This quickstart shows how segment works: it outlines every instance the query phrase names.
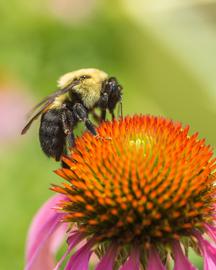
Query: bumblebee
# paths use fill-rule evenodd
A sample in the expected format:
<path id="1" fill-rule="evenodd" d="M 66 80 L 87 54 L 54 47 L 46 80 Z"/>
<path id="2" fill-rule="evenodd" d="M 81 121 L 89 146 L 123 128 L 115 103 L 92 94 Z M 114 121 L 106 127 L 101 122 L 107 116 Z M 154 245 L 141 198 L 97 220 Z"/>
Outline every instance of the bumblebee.
<path id="1" fill-rule="evenodd" d="M 98 136 L 95 127 L 88 117 L 89 113 L 91 113 L 97 122 L 105 121 L 107 109 L 109 111 L 113 119 L 115 118 L 114 109 L 118 103 L 120 106 L 122 116 L 122 105 L 121 101 L 122 97 L 122 88 L 118 83 L 117 79 L 113 77 L 109 77 L 107 73 L 97 69 L 81 69 L 76 71 L 70 72 L 62 76 L 58 81 L 58 90 L 45 98 L 33 108 L 30 114 L 30 118 L 20 134 L 25 134 L 33 122 L 35 120 L 41 116 L 39 135 L 40 144 L 43 151 L 48 157 L 51 157 L 58 161 L 60 160 L 62 154 L 67 154 L 67 149 L 73 147 L 75 139 L 74 134 L 74 129 L 78 123 L 82 121 L 89 132 L 95 136 Z M 96 114 L 95 110 L 98 107 L 100 111 L 100 115 Z"/>

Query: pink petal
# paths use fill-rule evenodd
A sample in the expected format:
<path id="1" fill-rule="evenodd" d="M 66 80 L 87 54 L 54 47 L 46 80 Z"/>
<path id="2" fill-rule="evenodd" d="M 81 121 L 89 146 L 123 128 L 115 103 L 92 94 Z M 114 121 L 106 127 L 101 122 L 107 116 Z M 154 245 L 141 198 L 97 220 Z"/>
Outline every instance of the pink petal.
<path id="1" fill-rule="evenodd" d="M 175 264 L 174 266 L 174 270 L 183 270 L 181 269 L 188 270 L 197 270 L 197 268 L 196 268 L 192 265 L 184 254 L 178 241 L 175 241 L 173 244 L 173 252 Z"/>
<path id="2" fill-rule="evenodd" d="M 106 253 L 101 260 L 97 266 L 95 270 L 113 270 L 113 267 L 116 255 L 117 255 L 117 251 L 118 247 L 115 245 L 113 245 L 111 244 L 106 252 Z"/>
<path id="3" fill-rule="evenodd" d="M 89 262 L 90 257 L 93 251 L 91 249 L 95 242 L 90 240 L 82 247 L 77 251 L 75 253 L 70 259 L 67 264 L 65 268 L 65 270 L 88 270 Z"/>
<path id="4" fill-rule="evenodd" d="M 59 223 L 61 215 L 51 208 L 55 207 L 58 202 L 65 197 L 61 195 L 53 197 L 45 203 L 39 211 L 34 218 L 28 233 L 27 241 L 26 256 L 26 265 L 25 270 L 49 270 L 54 268 L 55 263 L 54 258 L 54 254 L 64 236 L 66 229 L 64 224 Z"/>
<path id="5" fill-rule="evenodd" d="M 159 256 L 155 248 L 151 248 L 149 252 L 149 256 L 147 266 L 147 270 L 166 270 L 165 266 L 163 265 Z"/>
<path id="6" fill-rule="evenodd" d="M 216 227 L 213 226 L 208 224 L 205 224 L 205 227 L 208 234 L 216 243 Z"/>
<path id="7" fill-rule="evenodd" d="M 130 255 L 128 259 L 121 268 L 121 270 L 131 270 L 131 269 L 135 270 L 139 270 L 140 268 L 140 256 L 139 249 L 135 248 L 133 248 Z"/>
<path id="8" fill-rule="evenodd" d="M 197 239 L 198 239 L 199 245 L 203 254 L 204 258 L 204 270 L 216 270 L 216 248 L 213 246 L 206 240 L 202 237 L 200 233 L 196 232 L 194 233 Z"/>
<path id="9" fill-rule="evenodd" d="M 70 236 L 70 239 L 68 243 L 69 244 L 68 247 L 67 251 L 65 253 L 57 264 L 55 268 L 53 269 L 55 270 L 59 270 L 59 269 L 64 261 L 65 259 L 75 246 L 83 239 L 83 235 L 77 231 L 73 233 L 74 234 Z"/>

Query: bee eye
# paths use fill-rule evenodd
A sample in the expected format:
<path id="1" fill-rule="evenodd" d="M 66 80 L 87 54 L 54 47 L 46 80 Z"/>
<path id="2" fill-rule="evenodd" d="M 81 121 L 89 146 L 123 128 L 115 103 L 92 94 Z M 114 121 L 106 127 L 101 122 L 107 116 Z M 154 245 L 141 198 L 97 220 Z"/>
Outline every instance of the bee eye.
<path id="1" fill-rule="evenodd" d="M 78 78 L 81 80 L 87 79 L 92 77 L 88 75 L 83 75 Z"/>

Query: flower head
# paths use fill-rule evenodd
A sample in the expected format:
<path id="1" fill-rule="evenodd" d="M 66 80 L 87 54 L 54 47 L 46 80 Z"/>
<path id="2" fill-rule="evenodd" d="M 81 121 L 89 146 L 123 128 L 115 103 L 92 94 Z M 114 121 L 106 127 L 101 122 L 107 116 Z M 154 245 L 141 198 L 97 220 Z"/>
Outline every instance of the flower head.
<path id="1" fill-rule="evenodd" d="M 119 269 L 123 270 L 132 269 L 138 270 L 141 266 L 145 269 L 150 270 L 166 269 L 166 265 L 169 258 L 174 258 L 175 270 L 186 269 L 195 269 L 186 257 L 186 251 L 189 247 L 197 249 L 204 258 L 204 269 L 216 269 L 216 250 L 212 244 L 205 239 L 207 233 L 215 242 L 216 238 L 215 215 L 215 161 L 212 157 L 212 149 L 205 144 L 204 140 L 199 140 L 197 133 L 191 136 L 188 135 L 189 127 L 183 128 L 181 124 L 161 117 L 145 116 L 136 116 L 117 121 L 103 123 L 97 130 L 101 138 L 111 137 L 111 140 L 99 139 L 86 132 L 83 136 L 76 140 L 76 148 L 71 151 L 71 156 L 62 158 L 69 168 L 61 168 L 55 172 L 68 181 L 59 186 L 53 186 L 52 190 L 62 194 L 54 212 L 58 214 L 58 220 L 69 226 L 68 233 L 68 249 L 62 261 L 80 241 L 86 239 L 85 244 L 69 258 L 65 270 L 74 269 L 88 269 L 89 260 L 92 254 L 96 253 L 100 259 L 96 269 Z M 61 261 L 55 269 L 59 269 Z"/>

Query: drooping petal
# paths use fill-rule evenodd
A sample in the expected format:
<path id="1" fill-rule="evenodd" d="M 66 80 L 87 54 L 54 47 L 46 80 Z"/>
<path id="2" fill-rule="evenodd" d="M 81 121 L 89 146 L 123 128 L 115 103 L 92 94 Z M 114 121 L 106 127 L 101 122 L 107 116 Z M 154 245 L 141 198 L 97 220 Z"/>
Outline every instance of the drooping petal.
<path id="1" fill-rule="evenodd" d="M 54 270 L 59 270 L 59 269 L 64 261 L 65 259 L 75 246 L 83 239 L 83 235 L 77 231 L 72 234 L 71 233 L 70 240 L 68 242 L 68 248 L 67 250 L 55 267 Z"/>
<path id="2" fill-rule="evenodd" d="M 65 270 L 88 270 L 89 262 L 90 257 L 93 251 L 91 249 L 94 244 L 94 241 L 92 240 L 90 240 L 82 247 L 77 251 L 74 254 L 69 260 L 65 268 Z"/>
<path id="3" fill-rule="evenodd" d="M 131 269 L 135 270 L 139 270 L 140 268 L 140 253 L 138 248 L 133 248 L 130 255 L 128 259 L 121 268 L 121 270 L 131 270 Z"/>
<path id="4" fill-rule="evenodd" d="M 27 239 L 26 258 L 26 263 L 25 270 L 49 270 L 54 268 L 55 262 L 54 258 L 54 254 L 59 245 L 60 241 L 64 238 L 65 230 L 66 230 L 65 225 L 59 222 L 62 214 L 58 213 L 53 209 L 60 200 L 64 199 L 64 196 L 59 195 L 53 197 L 43 205 L 39 211 L 34 218 L 29 231 Z"/>
<path id="5" fill-rule="evenodd" d="M 97 266 L 95 270 L 113 270 L 113 267 L 116 255 L 117 255 L 117 251 L 118 247 L 117 246 L 113 244 L 113 245 L 111 244 L 106 252 L 106 253 L 101 260 Z"/>
<path id="6" fill-rule="evenodd" d="M 215 247 L 208 242 L 208 241 L 204 239 L 200 233 L 196 232 L 194 234 L 196 237 L 199 243 L 199 246 L 203 254 L 204 258 L 204 270 L 216 270 L 216 247 Z"/>
<path id="7" fill-rule="evenodd" d="M 208 224 L 205 224 L 205 228 L 209 236 L 216 242 L 216 227 L 213 226 Z"/>
<path id="8" fill-rule="evenodd" d="M 174 270 L 183 270 L 181 269 L 188 270 L 197 270 L 197 268 L 192 265 L 184 254 L 181 247 L 179 242 L 178 241 L 174 241 L 173 246 L 173 252 L 175 264 L 174 266 Z"/>
<path id="9" fill-rule="evenodd" d="M 147 270 L 166 270 L 165 266 L 163 265 L 159 256 L 155 248 L 151 248 L 149 252 L 149 256 L 147 264 Z"/>

